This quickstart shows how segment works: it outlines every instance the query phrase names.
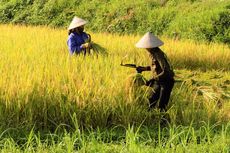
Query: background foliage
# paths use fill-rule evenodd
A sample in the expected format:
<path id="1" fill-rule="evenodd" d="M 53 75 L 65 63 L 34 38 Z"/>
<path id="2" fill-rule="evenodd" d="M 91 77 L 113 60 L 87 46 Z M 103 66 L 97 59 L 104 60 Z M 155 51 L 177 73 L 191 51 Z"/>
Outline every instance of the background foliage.
<path id="1" fill-rule="evenodd" d="M 0 0 L 0 22 L 5 23 L 14 23 L 40 25 L 45 25 L 67 27 L 75 15 L 85 19 L 89 21 L 87 28 L 93 31 L 103 31 L 122 34 L 133 34 L 137 33 L 142 34 L 147 31 L 151 31 L 157 35 L 165 35 L 179 39 L 179 38 L 194 39 L 200 41 L 200 40 L 221 42 L 229 44 L 230 42 L 230 0 L 144 0 L 146 1 L 138 0 L 135 1 L 131 0 L 83 0 L 67 0 L 69 1 L 61 0 Z"/>

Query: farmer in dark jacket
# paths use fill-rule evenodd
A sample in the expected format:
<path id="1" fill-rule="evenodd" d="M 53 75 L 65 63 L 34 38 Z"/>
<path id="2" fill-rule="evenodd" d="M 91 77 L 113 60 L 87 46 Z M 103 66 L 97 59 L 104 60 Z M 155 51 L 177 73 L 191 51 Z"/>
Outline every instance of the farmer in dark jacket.
<path id="1" fill-rule="evenodd" d="M 148 32 L 142 37 L 136 45 L 137 48 L 145 48 L 148 52 L 152 61 L 152 62 L 151 66 L 143 67 L 139 66 L 138 68 L 137 66 L 137 71 L 152 71 L 153 75 L 153 77 L 151 80 L 147 81 L 146 85 L 152 87 L 154 91 L 150 97 L 149 100 L 150 104 L 150 108 L 154 108 L 159 100 L 159 107 L 161 111 L 166 111 L 166 107 L 169 101 L 170 96 L 172 89 L 174 85 L 174 73 L 172 68 L 165 54 L 165 53 L 158 47 L 163 45 L 164 43 L 159 39 L 155 36 Z"/>
<path id="2" fill-rule="evenodd" d="M 78 17 L 74 17 L 68 29 L 69 30 L 68 34 L 69 34 L 67 42 L 68 48 L 71 55 L 75 54 L 74 53 L 78 54 L 81 53 L 85 53 L 87 49 L 91 47 L 91 45 L 89 41 L 90 37 L 87 33 L 84 32 L 84 25 L 88 22 Z"/>

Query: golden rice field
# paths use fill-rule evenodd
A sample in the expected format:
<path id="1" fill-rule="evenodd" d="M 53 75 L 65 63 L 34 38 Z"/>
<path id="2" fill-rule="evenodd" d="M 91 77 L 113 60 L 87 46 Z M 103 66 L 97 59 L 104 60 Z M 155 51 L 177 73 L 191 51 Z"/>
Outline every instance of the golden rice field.
<path id="1" fill-rule="evenodd" d="M 131 76 L 135 76 L 136 70 L 120 66 L 122 60 L 126 63 L 134 63 L 138 65 L 149 65 L 150 61 L 147 52 L 144 50 L 135 48 L 134 44 L 138 41 L 141 36 L 129 35 L 119 35 L 104 33 L 96 33 L 90 32 L 93 41 L 107 49 L 108 56 L 101 55 L 95 56 L 70 56 L 68 52 L 66 41 L 68 36 L 66 29 L 55 29 L 47 27 L 35 27 L 15 25 L 0 25 L 0 72 L 1 76 L 0 81 L 0 130 L 3 131 L 11 128 L 31 130 L 32 127 L 35 131 L 43 130 L 54 131 L 58 128 L 63 127 L 70 130 L 79 128 L 80 127 L 88 129 L 116 127 L 118 126 L 125 127 L 132 125 L 136 127 L 142 126 L 147 127 L 158 127 L 158 123 L 161 116 L 157 109 L 151 112 L 147 111 L 148 105 L 146 94 L 141 94 L 134 96 L 130 92 L 128 84 Z M 211 128 L 224 126 L 228 127 L 230 116 L 230 50 L 229 46 L 221 44 L 199 42 L 195 42 L 190 40 L 174 40 L 163 37 L 160 38 L 166 43 L 161 48 L 168 56 L 175 70 L 177 83 L 175 84 L 170 101 L 168 113 L 171 119 L 170 127 L 176 131 L 175 127 L 185 126 L 195 130 L 205 126 L 210 127 L 207 136 L 202 130 L 194 135 L 188 130 L 187 136 L 192 135 L 192 139 L 204 136 L 204 143 L 211 136 L 209 146 L 214 142 L 215 133 L 214 135 Z M 180 142 L 180 132 L 174 134 L 176 141 Z M 230 140 L 226 138 L 226 141 L 221 141 L 226 149 Z M 151 74 L 147 72 L 142 73 L 147 79 L 151 79 Z M 167 141 L 169 151 L 174 138 Z M 141 148 L 149 149 L 147 148 L 134 144 L 139 153 Z M 147 93 L 148 88 L 141 87 L 142 93 Z M 127 131 L 134 135 L 134 140 L 136 135 L 132 128 Z M 160 146 L 161 140 L 155 142 Z M 84 144 L 85 149 L 91 145 Z M 161 133 L 159 127 L 157 133 Z M 112 149 L 117 147 L 110 146 Z"/>

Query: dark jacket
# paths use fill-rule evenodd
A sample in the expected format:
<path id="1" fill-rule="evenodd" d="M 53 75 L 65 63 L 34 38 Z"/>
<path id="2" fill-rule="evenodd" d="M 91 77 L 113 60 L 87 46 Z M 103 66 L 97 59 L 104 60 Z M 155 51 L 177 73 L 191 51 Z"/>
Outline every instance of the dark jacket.
<path id="1" fill-rule="evenodd" d="M 174 74 L 173 69 L 168 60 L 167 57 L 163 51 L 159 48 L 155 48 L 150 51 L 150 56 L 152 60 L 152 65 L 149 67 L 153 73 L 153 78 L 158 81 L 161 82 L 166 82 L 170 80 L 173 80 Z"/>

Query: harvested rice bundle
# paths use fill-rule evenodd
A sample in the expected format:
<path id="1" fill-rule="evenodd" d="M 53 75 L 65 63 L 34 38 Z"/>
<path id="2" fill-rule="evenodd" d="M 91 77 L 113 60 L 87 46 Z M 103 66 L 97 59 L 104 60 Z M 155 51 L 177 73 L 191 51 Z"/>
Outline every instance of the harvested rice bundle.
<path id="1" fill-rule="evenodd" d="M 138 73 L 130 75 L 127 82 L 127 86 L 132 88 L 141 87 L 141 86 L 146 84 L 146 80 L 142 74 Z"/>
<path id="2" fill-rule="evenodd" d="M 105 48 L 98 44 L 92 41 L 91 40 L 91 36 L 92 35 L 88 34 L 88 40 L 84 41 L 87 43 L 90 43 L 91 46 L 90 49 L 87 49 L 86 52 L 90 54 L 97 54 L 108 55 L 106 48 Z"/>
<path id="3" fill-rule="evenodd" d="M 107 48 L 105 48 L 98 44 L 93 42 L 91 42 L 91 50 L 93 50 L 93 53 L 105 55 L 108 55 L 108 53 L 106 49 Z"/>
<path id="4" fill-rule="evenodd" d="M 133 100 L 136 101 L 143 101 L 143 98 L 148 96 L 148 95 L 150 92 L 150 88 L 146 86 L 145 85 L 147 80 L 146 80 L 142 74 L 138 73 L 137 74 L 133 74 L 128 77 L 126 83 L 125 91 L 128 97 Z"/>

